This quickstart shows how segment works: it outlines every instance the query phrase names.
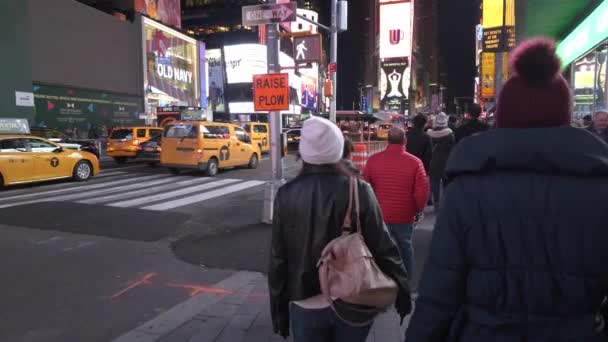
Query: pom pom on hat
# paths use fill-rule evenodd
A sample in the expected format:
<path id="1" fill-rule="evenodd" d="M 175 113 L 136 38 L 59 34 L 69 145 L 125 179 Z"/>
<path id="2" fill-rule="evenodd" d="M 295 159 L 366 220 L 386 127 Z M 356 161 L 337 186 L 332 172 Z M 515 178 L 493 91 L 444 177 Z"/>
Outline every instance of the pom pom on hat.
<path id="1" fill-rule="evenodd" d="M 499 93 L 496 114 L 498 128 L 523 128 L 567 126 L 571 123 L 573 105 L 571 91 L 566 81 L 560 74 L 561 63 L 557 55 L 554 41 L 546 38 L 535 38 L 522 42 L 510 55 L 510 65 L 513 75 L 505 84 Z"/>
<path id="2" fill-rule="evenodd" d="M 524 42 L 511 53 L 510 60 L 510 68 L 514 73 L 532 84 L 545 84 L 559 77 L 561 62 L 556 54 L 556 47 L 554 41 L 544 38 L 535 38 Z"/>
<path id="3" fill-rule="evenodd" d="M 299 149 L 300 155 L 304 162 L 315 165 L 334 164 L 338 163 L 342 157 L 344 145 L 344 137 L 341 131 L 335 124 L 328 120 L 323 118 L 313 116 L 305 121 L 301 133 L 301 139 L 299 145 Z"/>

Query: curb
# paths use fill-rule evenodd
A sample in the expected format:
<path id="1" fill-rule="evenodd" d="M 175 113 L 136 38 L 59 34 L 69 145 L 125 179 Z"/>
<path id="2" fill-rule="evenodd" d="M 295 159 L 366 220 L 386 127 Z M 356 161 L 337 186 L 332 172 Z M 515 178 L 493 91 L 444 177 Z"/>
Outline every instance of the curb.
<path id="1" fill-rule="evenodd" d="M 191 298 L 172 308 L 162 314 L 115 339 L 111 342 L 154 342 L 178 328 L 190 320 L 199 315 L 206 309 L 217 303 L 228 296 L 224 294 L 217 294 L 203 293 Z M 244 272 L 238 272 L 227 278 L 213 285 L 214 288 L 219 288 L 234 292 L 244 289 L 250 291 L 254 282 L 261 279 L 263 275 L 259 273 L 242 271 Z"/>

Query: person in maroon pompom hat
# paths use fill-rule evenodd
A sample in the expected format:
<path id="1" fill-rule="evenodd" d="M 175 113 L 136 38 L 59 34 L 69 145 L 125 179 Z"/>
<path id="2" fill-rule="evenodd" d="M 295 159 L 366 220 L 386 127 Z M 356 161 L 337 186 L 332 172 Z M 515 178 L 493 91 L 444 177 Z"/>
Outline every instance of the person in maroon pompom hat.
<path id="1" fill-rule="evenodd" d="M 571 92 L 561 73 L 561 63 L 556 54 L 555 43 L 548 39 L 538 38 L 524 42 L 511 53 L 510 64 L 512 75 L 499 94 L 496 113 L 497 129 L 474 135 L 463 140 L 452 151 L 446 171 L 449 182 L 436 223 L 430 255 L 422 273 L 415 310 L 406 334 L 406 342 L 447 341 L 477 342 L 562 341 L 605 342 L 604 328 L 608 326 L 599 312 L 608 312 L 601 304 L 608 291 L 608 190 L 608 145 L 590 131 L 570 126 L 573 104 Z"/>

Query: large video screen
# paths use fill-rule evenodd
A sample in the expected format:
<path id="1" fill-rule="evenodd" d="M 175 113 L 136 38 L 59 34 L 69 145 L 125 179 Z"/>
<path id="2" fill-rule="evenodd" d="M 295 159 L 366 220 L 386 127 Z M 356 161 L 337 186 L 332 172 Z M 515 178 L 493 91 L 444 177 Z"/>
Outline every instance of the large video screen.
<path id="1" fill-rule="evenodd" d="M 411 20 L 412 14 L 412 9 L 411 2 L 399 2 L 395 3 L 380 4 L 380 58 L 401 58 L 411 56 L 412 44 L 412 24 Z"/>

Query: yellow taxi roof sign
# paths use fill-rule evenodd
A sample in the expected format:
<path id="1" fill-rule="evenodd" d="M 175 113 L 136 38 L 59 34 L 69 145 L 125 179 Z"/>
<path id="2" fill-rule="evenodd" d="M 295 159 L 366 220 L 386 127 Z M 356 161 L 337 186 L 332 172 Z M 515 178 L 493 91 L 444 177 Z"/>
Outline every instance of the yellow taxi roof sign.
<path id="1" fill-rule="evenodd" d="M 24 134 L 28 135 L 31 133 L 30 130 L 29 123 L 27 119 L 12 118 L 0 118 L 0 135 L 17 135 Z"/>

